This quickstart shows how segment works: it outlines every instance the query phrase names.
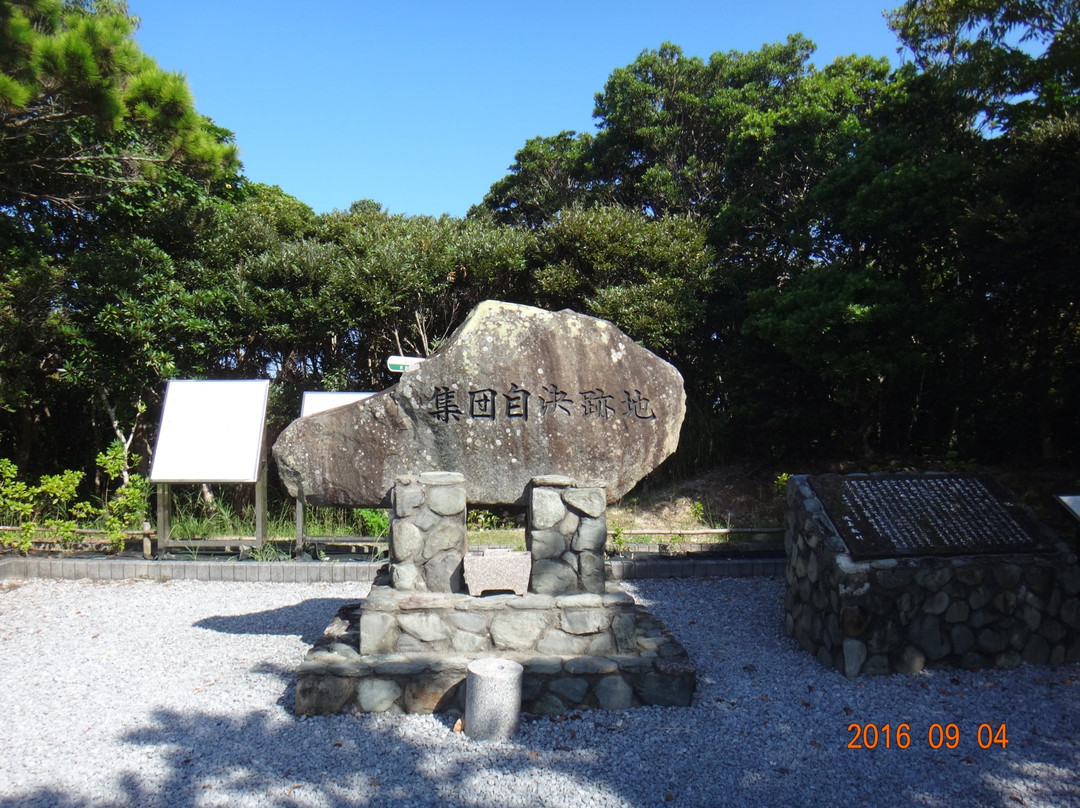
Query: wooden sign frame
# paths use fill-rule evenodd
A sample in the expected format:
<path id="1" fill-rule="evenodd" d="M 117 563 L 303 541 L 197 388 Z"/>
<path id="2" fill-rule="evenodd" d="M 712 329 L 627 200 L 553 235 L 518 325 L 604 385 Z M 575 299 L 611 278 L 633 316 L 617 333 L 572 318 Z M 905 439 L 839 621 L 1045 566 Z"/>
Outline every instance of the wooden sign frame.
<path id="1" fill-rule="evenodd" d="M 301 417 L 305 417 L 363 400 L 375 394 L 374 392 L 349 392 L 305 391 L 302 396 L 301 409 Z M 302 552 L 307 541 L 305 518 L 305 507 L 302 497 L 297 497 L 295 502 L 296 550 L 298 554 Z"/>
<path id="2" fill-rule="evenodd" d="M 170 547 L 262 546 L 266 538 L 267 488 L 267 456 L 265 442 L 265 426 L 269 384 L 268 380 L 169 380 L 167 387 L 149 481 L 157 484 L 157 540 L 159 557 Z M 256 517 L 254 541 L 240 539 L 184 541 L 171 539 L 172 495 L 170 486 L 177 483 L 255 483 Z"/>

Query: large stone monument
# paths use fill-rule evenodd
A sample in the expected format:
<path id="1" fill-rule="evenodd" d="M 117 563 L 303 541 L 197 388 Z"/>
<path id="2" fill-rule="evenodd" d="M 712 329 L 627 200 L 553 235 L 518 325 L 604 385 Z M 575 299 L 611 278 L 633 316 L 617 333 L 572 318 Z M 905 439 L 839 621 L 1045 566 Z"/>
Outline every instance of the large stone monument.
<path id="1" fill-rule="evenodd" d="M 361 604 L 345 606 L 298 670 L 296 711 L 307 715 L 345 710 L 407 712 L 464 711 L 469 663 L 492 657 L 522 665 L 522 707 L 529 712 L 556 713 L 577 709 L 690 704 L 697 673 L 682 645 L 650 614 L 604 577 L 606 507 L 675 450 L 686 406 L 679 372 L 605 322 L 567 311 L 556 313 L 489 301 L 478 306 L 442 350 L 392 388 L 367 400 L 293 422 L 273 448 L 289 492 L 317 505 L 390 506 L 390 569 Z M 477 596 L 465 592 L 467 503 L 527 506 L 526 553 L 505 561 L 531 563 L 528 591 Z"/>
<path id="2" fill-rule="evenodd" d="M 464 474 L 467 499 L 472 506 L 525 504 L 525 491 L 533 476 L 562 475 L 578 480 L 605 482 L 608 502 L 615 502 L 676 449 L 685 409 L 683 379 L 674 367 L 634 342 L 611 323 L 567 310 L 557 312 L 487 300 L 476 307 L 444 346 L 420 366 L 405 373 L 398 384 L 365 400 L 294 421 L 272 447 L 280 475 L 290 494 L 309 504 L 387 508 L 397 476 L 442 470 Z"/>

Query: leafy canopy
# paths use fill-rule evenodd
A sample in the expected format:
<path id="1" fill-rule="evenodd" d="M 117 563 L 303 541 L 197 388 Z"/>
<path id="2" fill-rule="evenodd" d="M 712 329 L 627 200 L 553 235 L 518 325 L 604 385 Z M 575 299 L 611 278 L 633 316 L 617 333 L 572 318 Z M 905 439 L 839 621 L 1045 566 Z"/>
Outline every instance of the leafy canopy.
<path id="1" fill-rule="evenodd" d="M 89 200 L 100 199 L 120 185 L 153 178 L 161 166 L 181 162 L 187 169 L 208 178 L 237 168 L 237 151 L 207 119 L 197 113 L 183 75 L 162 71 L 132 38 L 137 22 L 122 1 L 0 0 L 0 210 L 24 210 L 33 203 L 79 211 Z"/>
<path id="2" fill-rule="evenodd" d="M 889 25 L 914 56 L 918 68 L 951 78 L 960 90 L 974 100 L 992 129 L 1022 126 L 1047 117 L 1061 117 L 1077 112 L 1080 92 L 1080 5 L 1074 0 L 909 0 L 888 15 Z"/>

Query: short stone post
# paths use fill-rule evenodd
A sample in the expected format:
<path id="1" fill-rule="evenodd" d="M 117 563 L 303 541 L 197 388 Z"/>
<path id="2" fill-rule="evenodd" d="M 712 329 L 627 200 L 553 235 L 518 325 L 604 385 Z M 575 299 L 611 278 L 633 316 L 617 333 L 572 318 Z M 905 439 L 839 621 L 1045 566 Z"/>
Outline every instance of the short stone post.
<path id="1" fill-rule="evenodd" d="M 464 475 L 451 472 L 426 472 L 417 476 L 400 476 L 396 480 L 392 496 L 389 543 L 391 559 L 391 577 L 393 588 L 400 590 L 443 592 L 463 592 L 463 560 L 467 550 L 466 507 Z"/>
<path id="2" fill-rule="evenodd" d="M 603 483 L 577 483 L 565 476 L 550 475 L 533 478 L 527 496 L 526 547 L 532 554 L 532 576 L 529 590 L 542 594 L 605 593 L 604 549 L 606 542 L 606 489 Z"/>
<path id="3" fill-rule="evenodd" d="M 499 658 L 486 658 L 472 661 L 467 665 L 466 688 L 466 702 L 464 730 L 469 737 L 478 740 L 504 740 L 510 738 L 517 729 L 521 704 L 523 666 L 516 661 Z"/>

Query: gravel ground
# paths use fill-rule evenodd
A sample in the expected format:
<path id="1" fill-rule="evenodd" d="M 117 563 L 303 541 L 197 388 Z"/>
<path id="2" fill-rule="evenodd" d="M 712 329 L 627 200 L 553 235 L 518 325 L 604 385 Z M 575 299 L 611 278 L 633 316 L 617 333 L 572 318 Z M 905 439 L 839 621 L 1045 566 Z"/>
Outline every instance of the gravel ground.
<path id="1" fill-rule="evenodd" d="M 0 805 L 7 806 L 536 806 L 682 806 L 751 805 L 1080 806 L 1080 668 L 952 671 L 850 680 L 822 668 L 783 634 L 780 583 L 774 579 L 640 580 L 626 588 L 654 611 L 686 646 L 699 669 L 699 686 L 693 707 L 575 713 L 561 720 L 526 717 L 512 742 L 473 742 L 442 717 L 353 715 L 300 719 L 291 714 L 295 667 L 340 606 L 364 595 L 365 587 L 352 584 L 36 581 L 0 584 Z M 934 724 L 958 729 L 957 748 L 931 748 L 927 734 Z M 853 724 L 879 727 L 877 748 L 852 749 Z M 1004 724 L 1007 743 L 980 748 L 978 734 L 983 723 L 996 734 Z M 909 724 L 909 747 L 897 748 L 896 726 Z M 890 748 L 885 748 L 884 725 L 890 725 Z"/>

